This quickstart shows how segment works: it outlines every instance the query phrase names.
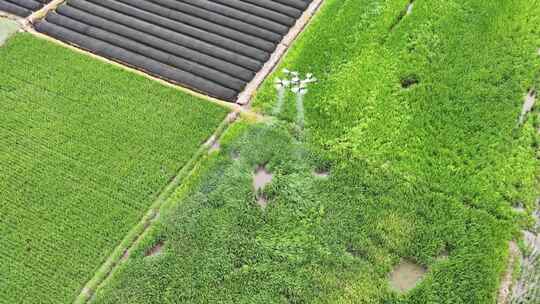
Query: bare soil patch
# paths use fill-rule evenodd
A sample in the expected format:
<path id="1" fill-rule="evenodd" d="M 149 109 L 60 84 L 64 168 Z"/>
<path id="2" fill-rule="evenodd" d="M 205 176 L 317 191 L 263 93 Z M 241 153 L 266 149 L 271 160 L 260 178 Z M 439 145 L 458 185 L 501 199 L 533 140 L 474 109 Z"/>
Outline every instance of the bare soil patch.
<path id="1" fill-rule="evenodd" d="M 314 176 L 320 178 L 328 178 L 330 176 L 330 172 L 328 170 L 324 169 L 315 169 L 313 173 Z"/>
<path id="2" fill-rule="evenodd" d="M 401 263 L 396 266 L 390 275 L 390 283 L 393 289 L 401 293 L 405 293 L 417 286 L 427 271 L 427 269 L 422 266 L 407 260 L 403 260 Z"/>
<path id="3" fill-rule="evenodd" d="M 520 213 L 524 213 L 526 211 L 525 206 L 521 203 L 517 203 L 512 206 L 512 208 L 513 210 Z"/>
<path id="4" fill-rule="evenodd" d="M 514 267 L 515 262 L 519 255 L 519 250 L 516 243 L 512 241 L 509 245 L 510 249 L 508 263 L 507 268 L 502 280 L 499 291 L 498 299 L 497 303 L 502 304 L 509 303 L 509 297 L 511 292 L 512 278 L 512 274 Z"/>

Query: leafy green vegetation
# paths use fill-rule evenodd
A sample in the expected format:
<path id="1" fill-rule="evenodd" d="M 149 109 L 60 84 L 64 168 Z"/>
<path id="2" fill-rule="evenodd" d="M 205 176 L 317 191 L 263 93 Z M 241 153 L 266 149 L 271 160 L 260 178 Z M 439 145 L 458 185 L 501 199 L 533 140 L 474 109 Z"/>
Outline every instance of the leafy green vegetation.
<path id="1" fill-rule="evenodd" d="M 540 44 L 540 6 L 527 0 L 488 2 L 480 0 L 415 1 L 412 14 L 403 14 L 408 2 L 403 0 L 327 0 L 317 17 L 288 54 L 280 68 L 259 91 L 254 107 L 265 113 L 272 113 L 277 99 L 274 83 L 282 68 L 313 73 L 319 79 L 306 96 L 306 134 L 298 134 L 294 96 L 289 92 L 279 123 L 235 125 L 225 136 L 220 154 L 212 154 L 191 183 L 184 185 L 170 202 L 171 206 L 129 259 L 97 295 L 95 303 L 494 303 L 508 252 L 508 242 L 528 220 L 510 207 L 519 201 L 532 211 L 537 182 L 538 110 L 531 114 L 523 127 L 516 124 L 526 90 L 538 83 L 539 62 L 536 49 Z M 429 271 L 417 287 L 405 294 L 398 294 L 388 283 L 389 273 L 403 258 L 425 266 Z M 262 211 L 252 186 L 253 171 L 264 164 L 275 176 L 263 193 L 270 204 Z M 155 244 L 163 245 L 161 255 L 146 256 Z M 313 171 L 330 169 L 330 178 L 315 177 Z"/>
<path id="2" fill-rule="evenodd" d="M 0 265 L 0 303 L 72 303 L 85 284 L 131 228 L 138 222 L 160 192 L 187 162 L 225 117 L 227 110 L 142 77 L 26 34 L 19 34 L 9 40 L 0 50 L 0 110 L 1 114 L 0 127 L 0 209 L 2 213 L 0 221 L 0 251 L 2 258 Z"/>

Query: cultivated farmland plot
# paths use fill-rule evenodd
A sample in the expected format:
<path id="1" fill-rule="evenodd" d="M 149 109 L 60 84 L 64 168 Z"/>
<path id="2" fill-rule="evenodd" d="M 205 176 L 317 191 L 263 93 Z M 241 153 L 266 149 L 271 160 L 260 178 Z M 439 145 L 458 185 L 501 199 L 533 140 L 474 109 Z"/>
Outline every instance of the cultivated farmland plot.
<path id="1" fill-rule="evenodd" d="M 218 98 L 230 101 L 235 101 L 239 93 L 263 66 L 282 39 L 307 7 L 312 0 L 265 1 L 187 0 L 176 1 L 172 0 L 68 0 L 36 26 L 37 30 L 105 57 L 125 63 L 166 79 Z"/>
<path id="2" fill-rule="evenodd" d="M 141 77 L 25 34 L 20 34 L 10 39 L 0 50 L 0 144 L 0 211 L 0 256 L 0 303 L 72 303 L 84 285 L 132 227 L 142 218 L 159 193 L 187 162 L 223 119 L 228 111 L 216 105 L 203 103 L 199 100 Z"/>

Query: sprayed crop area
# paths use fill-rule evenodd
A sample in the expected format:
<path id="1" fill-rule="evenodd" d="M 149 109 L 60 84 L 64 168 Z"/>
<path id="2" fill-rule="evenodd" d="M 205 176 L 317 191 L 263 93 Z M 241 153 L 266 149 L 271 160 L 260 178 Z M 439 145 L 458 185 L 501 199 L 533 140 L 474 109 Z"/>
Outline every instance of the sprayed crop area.
<path id="1" fill-rule="evenodd" d="M 317 17 L 288 54 L 284 62 L 259 92 L 254 106 L 274 118 L 262 124 L 241 124 L 232 128 L 204 166 L 198 168 L 197 177 L 178 191 L 162 219 L 96 296 L 95 303 L 495 303 L 508 252 L 508 242 L 533 219 L 511 207 L 521 204 L 532 213 L 536 196 L 538 111 L 533 107 L 520 119 L 526 94 L 538 84 L 539 7 L 530 1 L 520 0 L 493 3 L 479 0 L 455 1 L 418 1 L 327 0 Z M 305 91 L 297 77 L 311 72 L 317 79 Z M 283 89 L 291 80 L 301 85 Z"/>
<path id="2" fill-rule="evenodd" d="M 19 34 L 9 40 L 0 50 L 0 177 L 0 256 L 0 303 L 72 303 L 83 287 L 124 236 L 141 218 L 160 192 L 186 163 L 224 118 L 228 111 L 218 106 L 207 103 L 134 74 L 25 34 Z"/>

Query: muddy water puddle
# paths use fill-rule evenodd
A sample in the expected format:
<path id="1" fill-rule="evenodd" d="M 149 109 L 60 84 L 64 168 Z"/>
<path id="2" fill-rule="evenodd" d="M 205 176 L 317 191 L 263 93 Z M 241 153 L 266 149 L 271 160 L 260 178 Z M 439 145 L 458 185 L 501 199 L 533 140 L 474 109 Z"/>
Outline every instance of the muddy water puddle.
<path id="1" fill-rule="evenodd" d="M 271 182 L 273 178 L 273 174 L 267 170 L 265 165 L 261 165 L 256 168 L 253 174 L 253 187 L 256 194 L 257 202 L 262 208 L 266 207 L 268 203 L 268 199 L 261 193 L 267 185 Z"/>

